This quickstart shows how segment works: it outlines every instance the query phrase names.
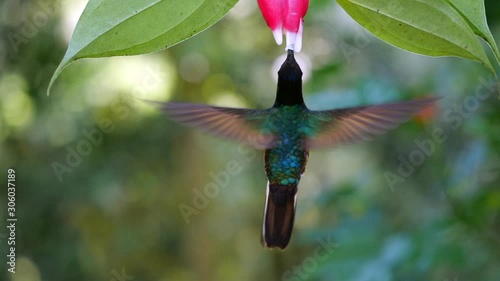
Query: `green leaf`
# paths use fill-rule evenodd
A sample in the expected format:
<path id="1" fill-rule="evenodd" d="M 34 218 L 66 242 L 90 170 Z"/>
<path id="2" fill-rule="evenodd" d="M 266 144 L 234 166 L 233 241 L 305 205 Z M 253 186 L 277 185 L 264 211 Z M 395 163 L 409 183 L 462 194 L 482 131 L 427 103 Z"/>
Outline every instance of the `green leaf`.
<path id="1" fill-rule="evenodd" d="M 63 69 L 78 59 L 127 55 L 137 55 L 165 49 L 191 37 L 211 26 L 219 20 L 236 4 L 237 0 L 136 0 L 132 1 L 114 0 L 90 0 L 78 22 L 66 53 L 50 81 L 47 93 Z"/>
<path id="2" fill-rule="evenodd" d="M 494 70 L 473 30 L 462 16 L 447 2 L 440 0 L 395 0 L 391 1 L 383 0 L 336 0 L 352 18 L 375 35 L 388 43 L 405 50 L 429 56 L 455 56 L 470 59 L 480 62 L 493 72 Z"/>
<path id="3" fill-rule="evenodd" d="M 447 0 L 468 22 L 471 27 L 477 35 L 484 39 L 490 46 L 498 62 L 500 62 L 500 53 L 497 46 L 495 41 L 489 29 L 486 18 L 485 11 L 484 0 Z"/>

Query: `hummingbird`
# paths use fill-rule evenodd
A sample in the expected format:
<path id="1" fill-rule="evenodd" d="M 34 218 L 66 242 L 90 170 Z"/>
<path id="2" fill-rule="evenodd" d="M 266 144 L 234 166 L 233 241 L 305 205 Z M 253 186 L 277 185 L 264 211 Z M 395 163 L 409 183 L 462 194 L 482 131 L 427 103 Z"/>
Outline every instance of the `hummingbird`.
<path id="1" fill-rule="evenodd" d="M 308 109 L 304 102 L 302 90 L 302 72 L 294 57 L 293 50 L 287 50 L 287 56 L 278 73 L 277 91 L 274 104 L 271 108 L 260 110 L 210 106 L 202 104 L 169 102 L 165 103 L 154 102 L 169 118 L 182 124 L 198 128 L 213 135 L 250 144 L 256 148 L 264 150 L 265 172 L 268 178 L 261 241 L 265 247 L 284 250 L 290 242 L 294 221 L 297 199 L 298 184 L 305 171 L 310 149 L 318 149 L 369 140 L 376 136 L 396 127 L 436 101 L 436 98 L 427 98 L 404 102 L 318 111 Z"/>

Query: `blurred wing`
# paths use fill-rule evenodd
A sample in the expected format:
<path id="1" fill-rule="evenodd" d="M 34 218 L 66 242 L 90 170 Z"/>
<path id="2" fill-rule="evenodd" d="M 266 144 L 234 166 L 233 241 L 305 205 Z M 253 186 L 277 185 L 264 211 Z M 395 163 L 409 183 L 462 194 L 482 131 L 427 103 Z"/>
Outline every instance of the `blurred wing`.
<path id="1" fill-rule="evenodd" d="M 439 98 L 429 98 L 411 101 L 363 107 L 339 109 L 323 111 L 311 111 L 311 125 L 317 132 L 307 139 L 307 146 L 310 148 L 323 148 L 340 144 L 354 143 L 373 139 L 374 136 L 382 134 L 408 120 L 415 114 L 435 102 Z"/>
<path id="2" fill-rule="evenodd" d="M 165 103 L 150 101 L 165 113 L 170 119 L 189 126 L 198 128 L 213 135 L 249 144 L 259 149 L 270 148 L 273 142 L 273 135 L 263 130 L 267 115 L 268 110 L 256 110 L 218 107 L 214 107 L 201 104 L 187 103 Z"/>

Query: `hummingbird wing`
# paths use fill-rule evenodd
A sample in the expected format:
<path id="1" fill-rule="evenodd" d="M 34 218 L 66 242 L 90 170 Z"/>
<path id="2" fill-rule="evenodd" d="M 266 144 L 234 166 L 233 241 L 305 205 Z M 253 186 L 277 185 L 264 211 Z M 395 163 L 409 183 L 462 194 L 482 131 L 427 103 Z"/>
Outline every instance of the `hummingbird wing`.
<path id="1" fill-rule="evenodd" d="M 313 131 L 306 140 L 307 147 L 312 148 L 324 148 L 340 144 L 354 143 L 373 139 L 377 135 L 382 134 L 408 120 L 414 115 L 426 107 L 434 103 L 439 98 L 428 98 L 418 100 L 362 107 L 329 110 L 323 111 L 310 111 L 309 126 Z"/>
<path id="2" fill-rule="evenodd" d="M 171 119 L 185 125 L 198 128 L 213 135 L 249 144 L 259 149 L 272 148 L 274 136 L 270 131 L 266 131 L 264 125 L 267 122 L 268 110 L 256 110 L 208 106 L 203 104 L 187 103 L 165 103 L 153 101 L 148 101 L 155 105 L 160 109 Z"/>

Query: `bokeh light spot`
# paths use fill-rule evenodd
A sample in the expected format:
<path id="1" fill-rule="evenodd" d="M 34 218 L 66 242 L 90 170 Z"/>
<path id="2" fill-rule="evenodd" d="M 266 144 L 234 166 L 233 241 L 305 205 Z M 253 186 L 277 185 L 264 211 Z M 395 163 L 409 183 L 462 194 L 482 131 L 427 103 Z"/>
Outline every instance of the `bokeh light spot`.
<path id="1" fill-rule="evenodd" d="M 34 108 L 33 103 L 30 97 L 26 92 L 26 82 L 20 75 L 12 74 L 4 77 L 0 82 L 0 91 L 2 95 L 0 99 L 1 103 L 1 114 L 2 114 L 7 126 L 20 129 L 25 127 L 32 123 L 34 114 Z"/>
<path id="2" fill-rule="evenodd" d="M 210 66 L 208 61 L 205 57 L 198 53 L 190 53 L 182 58 L 180 62 L 179 69 L 180 74 L 183 79 L 188 82 L 194 83 L 198 83 L 202 81 L 206 77 L 209 72 Z"/>

